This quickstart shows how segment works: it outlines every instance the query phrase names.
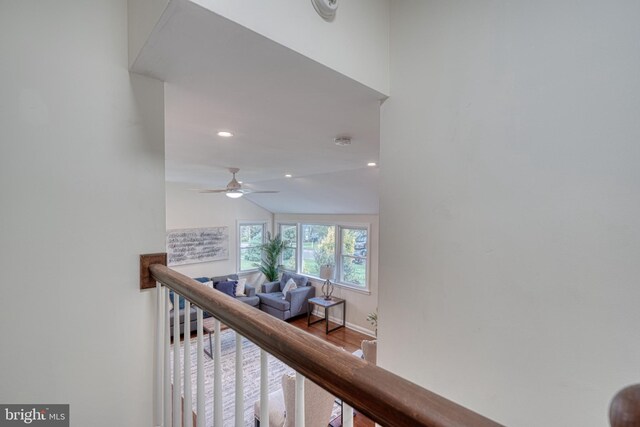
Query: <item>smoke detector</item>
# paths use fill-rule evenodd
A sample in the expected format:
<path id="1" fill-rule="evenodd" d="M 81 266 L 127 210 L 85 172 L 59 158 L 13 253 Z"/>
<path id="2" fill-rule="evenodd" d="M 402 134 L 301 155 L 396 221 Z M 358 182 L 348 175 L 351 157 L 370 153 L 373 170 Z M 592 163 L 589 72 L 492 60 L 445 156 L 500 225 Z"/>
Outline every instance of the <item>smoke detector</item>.
<path id="1" fill-rule="evenodd" d="M 351 145 L 351 138 L 349 137 L 338 137 L 334 138 L 334 143 L 339 146 L 346 146 Z"/>
<path id="2" fill-rule="evenodd" d="M 311 0 L 312 3 L 317 13 L 325 20 L 330 21 L 334 18 L 338 7 L 338 0 Z"/>

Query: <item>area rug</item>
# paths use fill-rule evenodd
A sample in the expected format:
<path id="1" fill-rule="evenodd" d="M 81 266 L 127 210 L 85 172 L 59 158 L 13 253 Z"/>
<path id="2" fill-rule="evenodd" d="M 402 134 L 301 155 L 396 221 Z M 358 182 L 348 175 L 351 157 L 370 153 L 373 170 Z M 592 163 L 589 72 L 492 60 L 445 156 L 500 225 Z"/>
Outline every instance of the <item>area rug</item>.
<path id="1" fill-rule="evenodd" d="M 243 350 L 243 366 L 244 426 L 249 427 L 254 426 L 254 403 L 260 399 L 260 348 L 248 340 L 243 338 L 242 346 Z M 223 411 L 223 419 L 224 427 L 235 425 L 235 339 L 236 333 L 229 329 L 221 332 L 221 352 Z M 207 426 L 213 425 L 213 379 L 214 361 L 204 354 L 205 390 L 205 417 Z M 294 373 L 293 369 L 269 354 L 268 360 L 269 372 L 269 393 L 281 389 L 281 379 L 284 373 Z M 192 338 L 190 342 L 191 347 L 192 399 L 195 413 L 196 409 L 197 384 L 196 380 L 197 358 L 197 338 Z M 182 362 L 184 358 L 184 343 L 180 342 L 181 375 L 184 379 L 184 369 Z M 332 419 L 340 414 L 340 408 L 338 404 L 334 405 Z M 204 346 L 208 346 L 208 338 L 205 334 L 204 341 Z M 171 353 L 171 365 L 173 368 L 173 347 Z"/>

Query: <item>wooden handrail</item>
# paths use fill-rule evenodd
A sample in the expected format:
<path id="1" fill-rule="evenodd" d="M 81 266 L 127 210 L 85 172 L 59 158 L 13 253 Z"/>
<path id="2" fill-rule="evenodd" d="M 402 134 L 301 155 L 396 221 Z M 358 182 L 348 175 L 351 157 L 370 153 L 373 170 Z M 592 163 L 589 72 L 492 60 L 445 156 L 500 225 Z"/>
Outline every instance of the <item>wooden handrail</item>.
<path id="1" fill-rule="evenodd" d="M 610 424 L 613 427 L 640 427 L 640 384 L 636 384 L 624 388 L 617 393 L 611 402 L 609 414 Z"/>
<path id="2" fill-rule="evenodd" d="M 291 325 L 210 288 L 163 265 L 153 264 L 149 268 L 154 279 L 172 289 L 289 366 L 370 418 L 384 426 L 467 427 L 499 426 L 499 424 L 373 364 L 368 363 L 322 340 Z"/>

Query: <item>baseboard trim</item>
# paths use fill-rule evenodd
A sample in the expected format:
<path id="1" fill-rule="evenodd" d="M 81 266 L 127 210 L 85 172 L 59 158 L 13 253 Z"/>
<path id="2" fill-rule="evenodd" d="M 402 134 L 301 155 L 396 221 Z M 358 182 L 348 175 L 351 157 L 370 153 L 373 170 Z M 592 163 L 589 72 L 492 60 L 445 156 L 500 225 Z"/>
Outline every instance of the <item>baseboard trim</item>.
<path id="1" fill-rule="evenodd" d="M 345 324 L 346 328 L 356 331 L 369 336 L 369 337 L 376 338 L 375 332 L 363 327 L 352 323 L 347 321 Z M 329 321 L 336 323 L 342 323 L 342 319 L 334 316 L 329 315 Z M 320 310 L 316 308 L 312 313 L 314 316 L 323 317 L 324 315 Z"/>

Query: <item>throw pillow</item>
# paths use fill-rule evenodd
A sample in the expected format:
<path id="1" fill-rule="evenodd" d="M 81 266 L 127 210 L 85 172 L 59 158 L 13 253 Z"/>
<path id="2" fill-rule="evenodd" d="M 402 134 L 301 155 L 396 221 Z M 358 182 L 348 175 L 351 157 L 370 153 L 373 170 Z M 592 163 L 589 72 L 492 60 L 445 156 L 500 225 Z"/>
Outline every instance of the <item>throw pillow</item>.
<path id="1" fill-rule="evenodd" d="M 220 282 L 216 285 L 215 289 L 224 293 L 232 297 L 236 297 L 236 292 L 237 282 L 235 281 L 227 281 L 223 282 Z"/>
<path id="2" fill-rule="evenodd" d="M 237 280 L 236 296 L 246 296 L 245 291 L 245 287 L 247 280 L 246 278 L 241 278 Z M 229 279 L 230 282 L 233 279 Z"/>
<path id="3" fill-rule="evenodd" d="M 283 298 L 286 298 L 287 293 L 291 291 L 292 290 L 297 288 L 297 285 L 293 279 L 289 279 L 285 285 L 284 289 L 283 290 Z"/>
<path id="4" fill-rule="evenodd" d="M 210 287 L 211 288 L 215 287 L 213 286 L 213 282 L 212 281 L 206 281 L 208 282 L 203 282 L 202 281 L 203 285 Z"/>

